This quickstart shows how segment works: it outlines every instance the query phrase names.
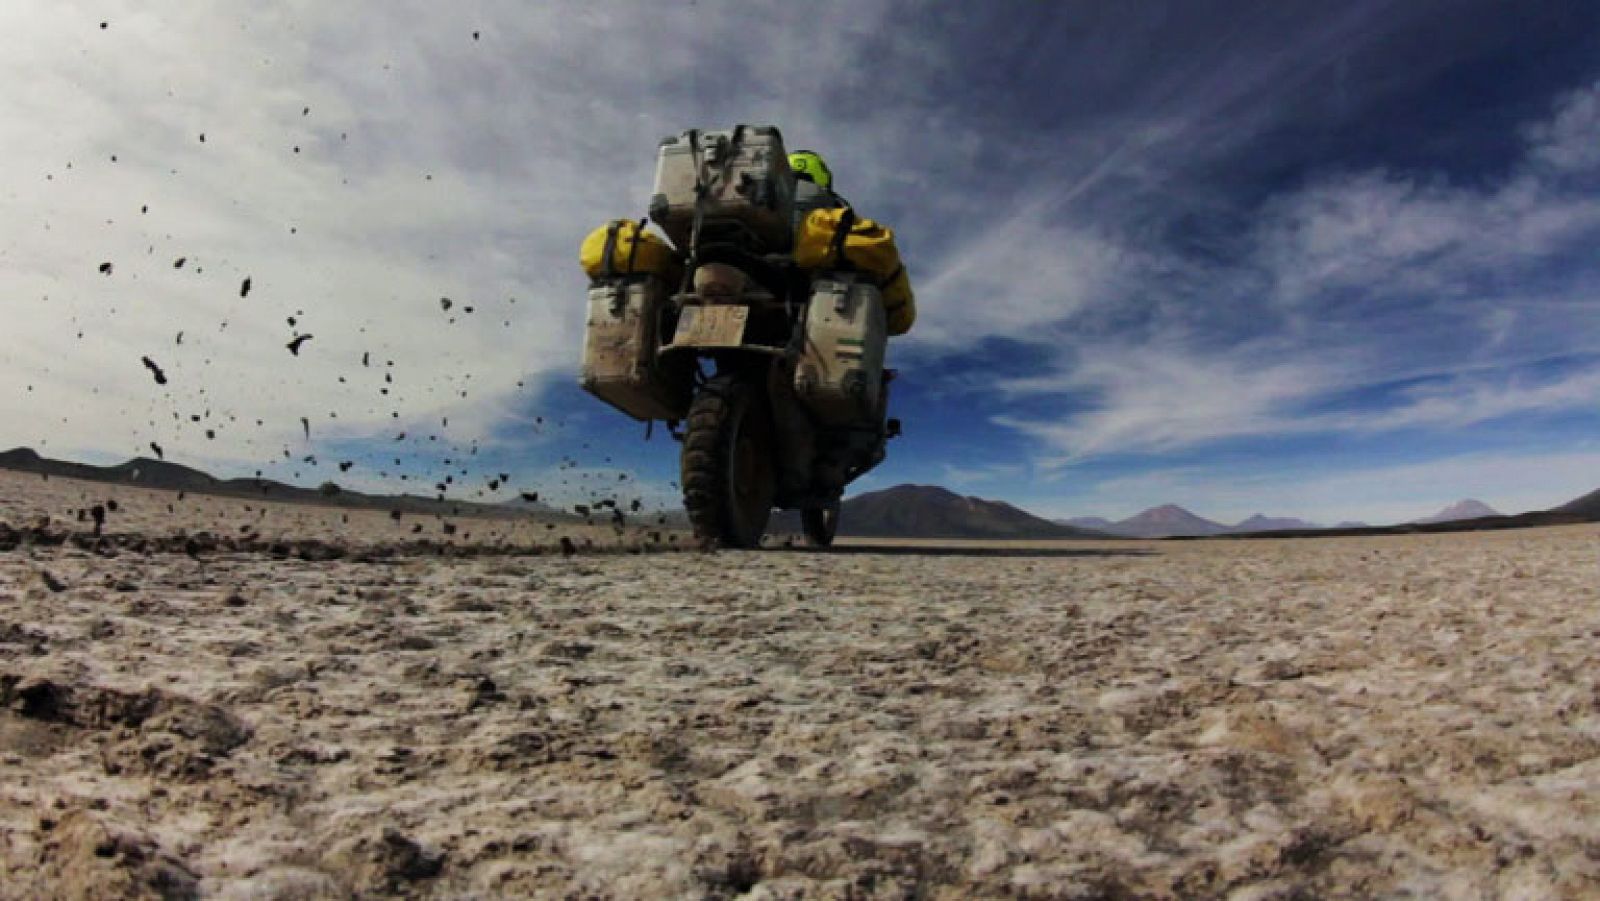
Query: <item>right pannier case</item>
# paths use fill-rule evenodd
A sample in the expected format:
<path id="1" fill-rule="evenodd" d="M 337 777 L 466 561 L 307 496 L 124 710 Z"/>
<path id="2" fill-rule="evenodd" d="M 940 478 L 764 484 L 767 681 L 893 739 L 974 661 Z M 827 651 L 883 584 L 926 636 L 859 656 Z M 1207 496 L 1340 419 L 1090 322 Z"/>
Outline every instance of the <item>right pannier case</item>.
<path id="1" fill-rule="evenodd" d="M 789 168 L 781 134 L 775 127 L 740 125 L 730 131 L 690 131 L 662 141 L 649 214 L 678 248 L 688 250 L 696 214 L 697 186 L 705 190 L 700 211 L 704 230 L 722 240 L 731 231 L 746 231 L 757 239 L 761 252 L 780 253 L 790 250 L 793 238 L 794 177 Z"/>
<path id="2" fill-rule="evenodd" d="M 824 424 L 838 426 L 871 422 L 878 418 L 887 335 L 884 307 L 879 289 L 856 273 L 820 273 L 814 280 L 806 317 L 805 343 L 795 372 L 794 387 L 803 404 Z"/>

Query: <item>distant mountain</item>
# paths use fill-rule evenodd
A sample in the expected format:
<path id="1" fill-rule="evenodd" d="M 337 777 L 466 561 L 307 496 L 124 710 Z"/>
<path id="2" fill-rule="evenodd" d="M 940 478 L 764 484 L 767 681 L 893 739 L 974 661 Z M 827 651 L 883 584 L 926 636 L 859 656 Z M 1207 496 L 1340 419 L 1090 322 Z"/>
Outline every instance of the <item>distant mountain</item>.
<path id="1" fill-rule="evenodd" d="M 1475 519 L 1486 517 L 1503 515 L 1497 511 L 1480 501 L 1473 499 L 1464 499 L 1445 508 L 1435 515 L 1416 520 L 1415 524 L 1432 524 Z"/>
<path id="2" fill-rule="evenodd" d="M 1115 523 L 1111 529 L 1114 534 L 1144 538 L 1183 536 L 1189 537 L 1221 534 L 1230 531 L 1228 526 L 1200 517 L 1177 505 L 1168 504 L 1146 510 L 1133 517 Z"/>
<path id="3" fill-rule="evenodd" d="M 31 448 L 19 447 L 0 453 L 0 467 L 9 469 L 38 464 L 43 458 Z"/>
<path id="4" fill-rule="evenodd" d="M 349 489 L 328 495 L 317 489 L 299 487 L 268 479 L 254 478 L 219 479 L 197 469 L 162 460 L 140 457 L 112 466 L 99 466 L 45 458 L 28 447 L 0 452 L 0 468 L 58 477 L 163 490 L 298 503 L 309 503 L 356 508 L 371 508 L 416 513 L 458 515 L 465 514 L 510 517 L 526 516 L 531 514 L 569 516 L 555 513 L 542 505 L 531 505 L 521 510 L 508 506 L 411 495 L 371 495 Z"/>
<path id="5" fill-rule="evenodd" d="M 866 537 L 979 539 L 1045 539 L 1106 537 L 1099 533 L 1042 519 L 1003 502 L 961 496 L 941 487 L 906 484 L 849 498 L 842 503 L 839 534 Z M 771 532 L 798 532 L 799 516 L 793 512 L 774 515 Z"/>
<path id="6" fill-rule="evenodd" d="M 179 490 L 197 490 L 218 485 L 218 480 L 198 470 L 150 458 L 138 457 L 118 465 L 105 467 L 46 458 L 29 448 L 17 448 L 0 453 L 0 468 L 95 481 L 136 482 L 152 487 Z"/>
<path id="7" fill-rule="evenodd" d="M 1573 501 L 1554 509 L 1552 513 L 1581 517 L 1588 521 L 1600 521 L 1600 490 L 1596 490 Z"/>
<path id="8" fill-rule="evenodd" d="M 1600 522 L 1600 489 L 1555 508 L 1508 516 L 1500 514 L 1481 502 L 1473 500 L 1462 501 L 1428 519 L 1388 526 L 1372 526 L 1365 523 L 1346 521 L 1332 527 L 1280 528 L 1265 530 L 1265 534 L 1286 534 L 1308 537 L 1342 535 L 1395 535 L 1421 533 L 1444 533 L 1538 527 Z M 1154 528 L 1175 528 L 1189 513 L 1181 508 L 1169 505 L 1150 510 L 1131 520 L 1113 524 L 1106 530 L 1120 535 L 1125 523 L 1160 521 Z M 1222 532 L 1190 532 L 1166 531 L 1166 535 L 1173 537 L 1249 538 L 1262 533 L 1254 530 L 1244 531 L 1243 526 L 1264 521 L 1275 523 L 1286 522 L 1258 516 L 1232 527 L 1224 527 Z M 1195 529 L 1220 525 L 1194 516 L 1200 523 Z"/>
<path id="9" fill-rule="evenodd" d="M 194 468 L 147 457 L 138 457 L 121 464 L 105 468 L 107 474 L 116 480 L 153 488 L 190 491 L 201 493 L 225 484 L 212 476 Z"/>
<path id="10" fill-rule="evenodd" d="M 1291 517 L 1268 517 L 1258 513 L 1226 529 L 1230 532 L 1238 533 L 1317 529 L 1322 527 L 1318 524 Z"/>
<path id="11" fill-rule="evenodd" d="M 1295 518 L 1269 517 L 1259 513 L 1232 526 L 1202 518 L 1181 507 L 1169 504 L 1147 510 L 1133 517 L 1117 522 L 1096 516 L 1076 517 L 1055 522 L 1124 537 L 1158 537 L 1181 536 L 1189 537 L 1215 534 L 1317 529 L 1319 525 Z"/>

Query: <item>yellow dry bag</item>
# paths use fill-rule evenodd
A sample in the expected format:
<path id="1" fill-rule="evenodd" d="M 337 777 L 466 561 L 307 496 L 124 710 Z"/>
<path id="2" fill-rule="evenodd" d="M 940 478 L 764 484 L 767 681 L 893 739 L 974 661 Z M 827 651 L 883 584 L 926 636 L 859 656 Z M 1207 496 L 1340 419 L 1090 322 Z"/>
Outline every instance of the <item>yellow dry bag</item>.
<path id="1" fill-rule="evenodd" d="M 613 220 L 589 233 L 581 245 L 580 260 L 585 272 L 593 279 L 639 274 L 657 275 L 670 284 L 676 281 L 680 270 L 678 261 L 671 247 L 664 239 L 642 228 L 640 222 L 619 219 Z"/>
<path id="2" fill-rule="evenodd" d="M 803 269 L 853 269 L 872 275 L 883 297 L 889 335 L 901 335 L 910 330 L 916 315 L 914 297 L 907 273 L 895 244 L 893 231 L 870 219 L 858 218 L 850 208 L 829 208 L 810 211 L 803 220 L 795 245 L 795 263 Z"/>

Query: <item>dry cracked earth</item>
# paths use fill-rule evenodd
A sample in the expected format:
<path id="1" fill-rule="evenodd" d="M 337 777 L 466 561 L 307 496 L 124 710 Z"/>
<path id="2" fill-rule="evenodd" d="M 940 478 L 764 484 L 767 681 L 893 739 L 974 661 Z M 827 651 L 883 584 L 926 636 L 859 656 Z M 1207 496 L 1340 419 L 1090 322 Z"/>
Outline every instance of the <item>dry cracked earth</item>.
<path id="1" fill-rule="evenodd" d="M 381 542 L 387 516 L 190 498 L 167 513 L 168 495 L 3 473 L 0 520 L 10 524 L 0 575 L 0 897 L 1097 898 L 1596 897 L 1600 883 L 1600 529 L 1584 527 L 1491 534 L 1246 542 L 1066 543 L 1034 548 L 869 546 L 832 553 L 551 553 L 549 530 L 530 528 L 524 553 L 294 553 L 126 539 L 256 522 L 262 532 L 362 548 Z M 51 540 L 87 529 L 72 511 L 117 497 L 104 542 Z"/>

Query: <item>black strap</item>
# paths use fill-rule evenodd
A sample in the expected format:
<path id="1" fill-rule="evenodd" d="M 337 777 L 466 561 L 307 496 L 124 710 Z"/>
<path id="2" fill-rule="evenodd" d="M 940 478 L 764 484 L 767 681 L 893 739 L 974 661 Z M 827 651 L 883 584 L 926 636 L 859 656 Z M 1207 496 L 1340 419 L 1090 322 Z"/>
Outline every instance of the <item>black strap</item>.
<path id="1" fill-rule="evenodd" d="M 856 214 L 852 208 L 846 207 L 840 218 L 831 243 L 831 249 L 834 268 L 845 268 L 849 263 L 844 255 L 844 246 L 847 238 L 856 220 Z"/>
<path id="2" fill-rule="evenodd" d="M 905 268 L 903 263 L 898 265 L 896 269 L 891 272 L 891 274 L 879 282 L 877 286 L 880 290 L 885 290 L 898 280 L 901 276 L 905 274 Z"/>
<path id="3" fill-rule="evenodd" d="M 605 276 L 609 278 L 615 276 L 615 251 L 618 232 L 623 220 L 612 220 L 607 226 L 607 235 L 602 258 L 602 270 Z"/>
<path id="4" fill-rule="evenodd" d="M 635 260 L 644 232 L 646 220 L 640 220 L 634 227 L 633 240 L 629 250 L 627 269 L 628 274 L 633 274 L 635 271 Z"/>
<path id="5" fill-rule="evenodd" d="M 687 266 L 684 273 L 683 282 L 685 293 L 689 284 L 692 273 L 698 267 L 699 257 L 699 239 L 704 216 L 704 200 L 709 187 L 704 179 L 703 165 L 699 148 L 699 130 L 691 129 L 686 134 L 690 148 L 691 159 L 695 174 L 695 204 L 690 233 L 690 245 L 687 252 Z"/>

